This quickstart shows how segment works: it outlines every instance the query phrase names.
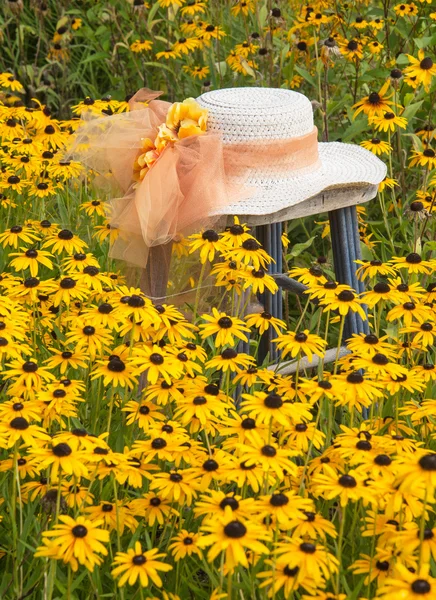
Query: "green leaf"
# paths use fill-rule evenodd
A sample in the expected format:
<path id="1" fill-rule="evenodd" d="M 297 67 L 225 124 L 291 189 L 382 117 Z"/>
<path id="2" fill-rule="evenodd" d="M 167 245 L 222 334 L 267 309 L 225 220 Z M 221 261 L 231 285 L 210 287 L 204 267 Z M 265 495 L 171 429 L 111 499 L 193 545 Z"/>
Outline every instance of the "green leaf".
<path id="1" fill-rule="evenodd" d="M 397 65 L 405 65 L 409 63 L 409 61 L 406 55 L 404 54 L 400 54 L 396 59 L 396 60 Z"/>
<path id="2" fill-rule="evenodd" d="M 420 108 L 423 103 L 423 99 L 421 101 L 406 105 L 405 109 L 401 115 L 403 117 L 404 117 L 409 120 L 412 119 Z"/>
<path id="3" fill-rule="evenodd" d="M 280 56 L 280 63 L 282 66 L 286 58 L 288 51 L 289 53 L 290 46 L 289 44 L 285 44 L 281 51 Z"/>
<path id="4" fill-rule="evenodd" d="M 305 242 L 299 243 L 294 245 L 291 251 L 287 256 L 287 259 L 294 258 L 298 256 L 305 250 L 309 248 L 312 244 L 316 237 L 317 236 L 314 236 L 310 238 Z"/>
<path id="5" fill-rule="evenodd" d="M 356 137 L 362 133 L 362 132 L 368 128 L 367 123 L 365 119 L 359 119 L 350 125 L 345 131 L 342 137 L 342 142 L 354 142 Z"/>
<path id="6" fill-rule="evenodd" d="M 156 2 L 149 11 L 147 21 L 147 28 L 149 31 L 152 27 L 152 23 L 153 19 L 157 12 L 160 6 L 158 2 Z"/>
<path id="7" fill-rule="evenodd" d="M 225 77 L 225 76 L 227 72 L 227 63 L 224 61 L 219 61 L 214 63 L 214 64 L 217 74 L 222 76 L 220 77 Z"/>
<path id="8" fill-rule="evenodd" d="M 435 36 L 426 36 L 428 37 L 414 38 L 414 41 L 416 45 L 419 49 L 425 49 L 433 46 L 435 42 Z"/>
<path id="9" fill-rule="evenodd" d="M 162 69 L 166 70 L 174 75 L 174 71 L 168 66 L 162 63 L 156 62 L 150 61 L 152 62 L 144 62 L 143 61 L 142 66 L 151 66 Z"/>
<path id="10" fill-rule="evenodd" d="M 298 66 L 295 66 L 295 69 L 300 76 L 301 76 L 309 83 L 313 86 L 316 87 L 316 83 L 314 78 L 313 77 L 307 70 L 302 68 Z"/>
<path id="11" fill-rule="evenodd" d="M 268 9 L 265 3 L 261 8 L 259 12 L 259 17 L 258 17 L 261 28 L 263 28 L 265 25 L 267 21 L 268 11 Z"/>
<path id="12" fill-rule="evenodd" d="M 436 242 L 434 241 L 426 241 L 424 245 L 424 253 L 428 251 L 429 250 L 436 250 Z"/>
<path id="13" fill-rule="evenodd" d="M 374 85 L 374 81 L 378 78 L 386 78 L 389 73 L 389 70 L 382 68 L 377 68 L 379 69 L 374 69 L 368 70 L 365 74 L 360 76 L 359 79 L 360 81 L 369 82 L 373 85 Z"/>
<path id="14" fill-rule="evenodd" d="M 81 65 L 96 61 L 103 60 L 107 58 L 107 53 L 105 52 L 97 52 L 94 54 L 90 54 L 88 57 L 81 60 Z"/>

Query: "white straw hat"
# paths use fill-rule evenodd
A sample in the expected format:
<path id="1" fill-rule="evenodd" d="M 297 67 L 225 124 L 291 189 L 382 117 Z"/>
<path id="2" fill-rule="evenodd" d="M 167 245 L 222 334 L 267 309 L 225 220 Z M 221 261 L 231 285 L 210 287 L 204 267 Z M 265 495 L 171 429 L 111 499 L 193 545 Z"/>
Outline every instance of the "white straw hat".
<path id="1" fill-rule="evenodd" d="M 337 186 L 367 184 L 377 185 L 385 178 L 387 170 L 385 164 L 370 152 L 357 145 L 333 142 L 317 144 L 319 161 L 314 158 L 311 165 L 287 170 L 285 165 L 278 169 L 265 154 L 265 165 L 257 159 L 255 167 L 247 166 L 244 176 L 231 175 L 229 180 L 235 183 L 241 182 L 251 190 L 249 197 L 220 210 L 218 214 L 261 215 L 270 214 L 297 204 L 312 197 L 329 188 Z M 220 132 L 226 148 L 237 145 L 252 146 L 256 152 L 262 153 L 262 144 L 277 140 L 277 144 L 310 134 L 314 129 L 312 105 L 308 98 L 300 93 L 283 89 L 255 88 L 232 88 L 210 91 L 197 98 L 197 102 L 209 111 L 208 130 Z"/>

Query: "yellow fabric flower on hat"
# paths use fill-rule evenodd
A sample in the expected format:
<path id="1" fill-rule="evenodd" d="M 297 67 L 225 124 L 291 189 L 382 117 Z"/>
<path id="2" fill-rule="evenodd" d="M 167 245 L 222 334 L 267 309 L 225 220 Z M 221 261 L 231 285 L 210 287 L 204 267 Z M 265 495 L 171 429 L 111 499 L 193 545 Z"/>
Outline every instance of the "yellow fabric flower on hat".
<path id="1" fill-rule="evenodd" d="M 178 138 L 176 133 L 174 129 L 167 126 L 168 125 L 163 124 L 159 126 L 157 136 L 155 140 L 155 146 L 158 153 L 162 152 L 168 144 L 176 142 Z"/>
<path id="2" fill-rule="evenodd" d="M 178 132 L 179 139 L 183 139 L 189 135 L 199 135 L 205 132 L 207 127 L 207 119 L 208 111 L 204 109 L 192 98 L 188 98 L 181 102 L 177 102 L 172 105 L 167 113 L 166 122 L 166 126 L 174 131 Z"/>

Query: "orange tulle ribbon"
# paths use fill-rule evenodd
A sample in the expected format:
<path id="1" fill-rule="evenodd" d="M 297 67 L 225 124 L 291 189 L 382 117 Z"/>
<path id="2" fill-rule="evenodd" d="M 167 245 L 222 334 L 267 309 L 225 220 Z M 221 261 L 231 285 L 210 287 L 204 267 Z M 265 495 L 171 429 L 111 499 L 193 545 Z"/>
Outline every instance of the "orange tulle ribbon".
<path id="1" fill-rule="evenodd" d="M 214 215 L 223 211 L 225 207 L 251 195 L 254 190 L 245 184 L 250 169 L 268 168 L 276 173 L 314 166 L 318 161 L 317 130 L 297 139 L 268 141 L 252 144 L 223 145 L 221 134 L 209 131 L 201 135 L 193 135 L 167 146 L 140 182 L 133 182 L 134 165 L 144 138 L 155 139 L 158 128 L 164 122 L 171 103 L 157 100 L 159 93 L 143 88 L 130 101 L 130 112 L 108 117 L 88 117 L 88 122 L 78 130 L 73 148 L 69 153 L 69 157 L 80 161 L 100 174 L 100 183 L 107 183 L 121 191 L 121 196 L 111 200 L 110 224 L 119 230 L 119 235 L 111 248 L 111 256 L 141 267 L 146 265 L 150 247 L 168 243 L 181 233 L 187 234 L 212 224 Z M 143 102 L 150 102 L 145 108 Z"/>

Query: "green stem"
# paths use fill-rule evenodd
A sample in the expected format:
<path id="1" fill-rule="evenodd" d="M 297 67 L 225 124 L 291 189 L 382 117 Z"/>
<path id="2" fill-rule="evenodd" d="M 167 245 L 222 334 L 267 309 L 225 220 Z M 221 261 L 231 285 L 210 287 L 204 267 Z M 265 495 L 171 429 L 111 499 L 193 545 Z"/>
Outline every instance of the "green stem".
<path id="1" fill-rule="evenodd" d="M 197 316 L 199 301 L 200 299 L 201 287 L 206 267 L 206 263 L 205 261 L 202 265 L 199 278 L 198 285 L 196 293 L 195 300 L 193 315 L 193 321 L 194 323 L 197 317 Z"/>
<path id="2" fill-rule="evenodd" d="M 343 508 L 339 534 L 337 555 L 338 563 L 338 571 L 336 579 L 336 594 L 339 595 L 340 591 L 340 577 L 342 570 L 342 551 L 344 532 L 346 517 L 346 506 Z"/>
<path id="3" fill-rule="evenodd" d="M 336 375 L 338 367 L 338 363 L 341 345 L 342 345 L 342 340 L 345 322 L 345 315 L 342 315 L 341 320 L 339 332 L 338 343 L 335 361 L 334 370 L 334 375 Z"/>

